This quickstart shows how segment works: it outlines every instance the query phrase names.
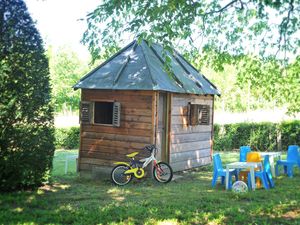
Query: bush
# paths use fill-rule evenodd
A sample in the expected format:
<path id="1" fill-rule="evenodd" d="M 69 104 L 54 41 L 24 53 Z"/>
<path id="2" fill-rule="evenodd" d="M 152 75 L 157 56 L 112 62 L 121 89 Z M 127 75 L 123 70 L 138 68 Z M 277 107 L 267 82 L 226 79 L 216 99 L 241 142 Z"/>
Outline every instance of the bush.
<path id="1" fill-rule="evenodd" d="M 287 149 L 288 145 L 299 145 L 300 143 L 300 121 L 290 121 L 288 122 L 284 122 L 279 125 L 280 134 L 282 143 L 282 149 Z"/>
<path id="2" fill-rule="evenodd" d="M 239 149 L 240 146 L 247 145 L 251 146 L 252 149 L 258 151 L 279 151 L 286 150 L 288 145 L 296 144 L 300 144 L 300 121 L 292 121 L 290 122 L 284 122 L 279 124 L 273 123 L 241 123 L 221 125 L 216 124 L 214 127 L 214 149 L 218 151 L 229 151 Z"/>
<path id="3" fill-rule="evenodd" d="M 79 148 L 80 132 L 80 128 L 78 127 L 72 127 L 70 128 L 57 128 L 55 131 L 55 136 L 56 140 L 55 144 L 56 148 L 60 148 L 69 149 Z"/>
<path id="4" fill-rule="evenodd" d="M 54 147 L 53 142 L 49 141 L 50 137 L 54 138 L 54 129 L 49 129 L 48 127 L 30 126 L 16 126 L 14 129 L 10 130 L 14 139 L 14 145 L 12 149 L 9 145 L 6 151 L 1 151 L 3 157 L 0 158 L 1 177 L 0 189 L 4 191 L 8 191 L 39 186 L 49 178 L 49 173 L 52 167 L 52 163 L 54 151 Z"/>

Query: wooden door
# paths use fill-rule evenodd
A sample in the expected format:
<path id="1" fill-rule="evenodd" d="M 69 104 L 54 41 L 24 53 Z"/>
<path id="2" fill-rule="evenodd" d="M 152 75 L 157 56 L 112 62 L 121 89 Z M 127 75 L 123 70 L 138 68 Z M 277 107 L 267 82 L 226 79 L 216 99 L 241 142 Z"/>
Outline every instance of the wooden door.
<path id="1" fill-rule="evenodd" d="M 167 142 L 166 138 L 167 126 L 167 94 L 165 93 L 160 92 L 159 94 L 158 103 L 158 119 L 157 138 L 157 144 L 158 150 L 157 159 L 163 161 L 168 161 L 167 150 Z"/>

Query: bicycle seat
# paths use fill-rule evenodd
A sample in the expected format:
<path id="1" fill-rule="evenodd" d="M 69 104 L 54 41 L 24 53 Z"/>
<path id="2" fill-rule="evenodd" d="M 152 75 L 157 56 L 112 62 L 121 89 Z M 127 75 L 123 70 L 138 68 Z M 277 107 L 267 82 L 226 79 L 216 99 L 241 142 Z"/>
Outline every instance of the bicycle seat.
<path id="1" fill-rule="evenodd" d="M 132 158 L 136 156 L 136 155 L 140 153 L 138 152 L 134 152 L 126 155 L 127 157 Z"/>

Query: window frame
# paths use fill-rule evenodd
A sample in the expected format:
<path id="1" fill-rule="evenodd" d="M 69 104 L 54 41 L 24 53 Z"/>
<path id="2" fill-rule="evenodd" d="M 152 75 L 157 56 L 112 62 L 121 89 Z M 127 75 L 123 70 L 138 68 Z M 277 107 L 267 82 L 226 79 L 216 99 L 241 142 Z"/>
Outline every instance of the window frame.
<path id="1" fill-rule="evenodd" d="M 99 101 L 95 100 L 96 101 L 92 101 L 92 124 L 94 125 L 98 125 L 105 126 L 114 127 L 113 120 L 113 111 L 112 114 L 112 123 L 110 124 L 100 123 L 96 123 L 95 120 L 95 106 L 96 102 L 103 103 L 113 103 L 116 101 L 110 100 Z M 114 106 L 114 104 L 112 104 L 112 109 Z"/>

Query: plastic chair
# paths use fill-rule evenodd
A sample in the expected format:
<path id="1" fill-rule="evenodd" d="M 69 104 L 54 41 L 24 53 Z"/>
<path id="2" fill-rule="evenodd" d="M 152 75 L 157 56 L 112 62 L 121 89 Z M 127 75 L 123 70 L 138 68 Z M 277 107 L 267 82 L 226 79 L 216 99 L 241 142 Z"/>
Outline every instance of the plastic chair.
<path id="1" fill-rule="evenodd" d="M 288 177 L 293 177 L 293 168 L 294 166 L 298 166 L 300 169 L 300 161 L 299 150 L 299 146 L 297 145 L 290 145 L 288 148 L 287 156 L 287 160 L 278 160 L 275 167 L 276 175 L 277 177 L 279 174 L 278 166 L 283 165 L 284 169 L 284 173 L 288 175 Z"/>
<path id="2" fill-rule="evenodd" d="M 255 178 L 260 178 L 260 179 L 262 182 L 265 189 L 269 189 L 269 187 L 274 187 L 274 183 L 272 178 L 270 164 L 269 160 L 269 156 L 265 156 L 263 164 L 263 170 L 259 171 L 255 171 L 254 174 Z M 250 171 L 248 174 L 248 187 L 250 188 L 252 187 L 251 184 Z M 269 185 L 268 183 L 269 181 Z"/>
<path id="3" fill-rule="evenodd" d="M 266 173 L 267 179 L 269 183 L 269 187 L 274 188 L 272 187 L 276 187 L 275 186 L 272 175 L 271 169 L 271 165 L 269 160 L 269 156 L 267 154 L 264 158 L 264 170 Z"/>
<path id="4" fill-rule="evenodd" d="M 246 162 L 248 152 L 251 152 L 251 150 L 250 146 L 241 146 L 240 149 L 240 162 Z"/>
<path id="5" fill-rule="evenodd" d="M 246 161 L 249 162 L 261 162 L 262 160 L 262 158 L 259 152 L 251 152 L 247 154 Z"/>
<path id="6" fill-rule="evenodd" d="M 215 187 L 217 182 L 218 177 L 221 177 L 221 184 L 224 184 L 225 179 L 226 175 L 226 169 L 223 169 L 221 158 L 219 154 L 214 154 L 213 157 L 213 167 L 214 167 L 212 183 L 212 187 Z M 230 169 L 229 172 L 229 189 L 231 189 L 232 185 L 232 177 L 234 174 L 236 182 L 238 179 L 238 174 L 236 169 Z"/>
<path id="7" fill-rule="evenodd" d="M 260 154 L 257 152 L 248 152 L 246 158 L 246 162 L 261 162 L 262 160 Z M 248 175 L 249 171 L 250 170 L 243 170 L 245 171 L 240 171 L 239 174 L 239 179 L 245 181 L 243 182 L 249 183 Z M 259 180 L 256 183 L 256 184 L 259 188 L 261 184 Z M 256 171 L 260 169 L 258 169 L 258 168 L 254 170 Z"/>

